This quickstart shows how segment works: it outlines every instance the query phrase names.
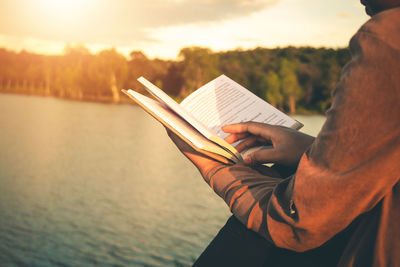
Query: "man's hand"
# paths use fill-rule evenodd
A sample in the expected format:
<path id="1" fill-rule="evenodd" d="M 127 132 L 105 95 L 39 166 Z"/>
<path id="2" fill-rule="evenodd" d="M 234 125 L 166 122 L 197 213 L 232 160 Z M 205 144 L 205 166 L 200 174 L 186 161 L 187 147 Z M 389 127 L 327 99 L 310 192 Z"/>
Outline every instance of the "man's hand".
<path id="1" fill-rule="evenodd" d="M 166 129 L 168 134 L 171 139 L 182 153 L 195 165 L 200 172 L 204 179 L 207 181 L 210 180 L 208 176 L 211 170 L 221 169 L 224 167 L 234 166 L 232 165 L 227 165 L 210 158 L 196 151 L 185 142 L 178 136 L 174 133 L 168 129 Z M 279 177 L 281 176 L 278 171 L 263 165 L 252 166 L 254 167 L 246 166 L 250 169 L 248 170 L 253 169 L 260 173 L 260 174 L 265 175 L 272 177 Z"/>
<path id="2" fill-rule="evenodd" d="M 174 133 L 168 129 L 166 128 L 168 134 L 171 139 L 182 153 L 197 167 L 203 177 L 206 177 L 210 170 L 214 168 L 225 166 L 225 165 L 206 156 L 196 151 Z"/>
<path id="3" fill-rule="evenodd" d="M 262 149 L 250 154 L 245 158 L 245 162 L 250 165 L 268 163 L 274 163 L 286 166 L 296 166 L 305 150 L 312 144 L 315 138 L 292 129 L 280 126 L 273 126 L 268 124 L 253 122 L 241 123 L 228 125 L 221 128 L 228 133 L 232 134 L 224 139 L 229 143 L 233 143 L 240 140 L 244 140 L 237 145 L 236 149 L 240 152 L 250 147 L 264 145 L 271 145 L 274 147 L 270 149 Z"/>

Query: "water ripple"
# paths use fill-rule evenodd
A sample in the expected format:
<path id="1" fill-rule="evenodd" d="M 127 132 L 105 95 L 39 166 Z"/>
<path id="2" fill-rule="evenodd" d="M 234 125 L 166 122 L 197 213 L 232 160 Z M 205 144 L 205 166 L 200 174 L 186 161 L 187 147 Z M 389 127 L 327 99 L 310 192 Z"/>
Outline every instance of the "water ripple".
<path id="1" fill-rule="evenodd" d="M 13 266 L 83 266 L 87 265 L 116 266 L 189 266 L 202 251 L 230 215 L 228 208 L 205 184 L 194 167 L 180 154 L 167 137 L 163 128 L 135 105 L 107 105 L 91 103 L 80 103 L 49 98 L 30 97 L 0 94 L 0 265 Z"/>

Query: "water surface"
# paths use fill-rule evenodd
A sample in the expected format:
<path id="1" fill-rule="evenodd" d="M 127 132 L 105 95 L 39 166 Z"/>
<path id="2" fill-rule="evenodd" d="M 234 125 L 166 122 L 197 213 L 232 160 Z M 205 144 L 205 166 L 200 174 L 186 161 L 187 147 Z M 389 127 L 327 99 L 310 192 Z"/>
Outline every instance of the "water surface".
<path id="1" fill-rule="evenodd" d="M 163 128 L 138 107 L 133 105 L 112 105 L 66 101 L 52 98 L 0 94 L 0 265 L 61 266 L 91 265 L 136 266 L 189 266 L 208 244 L 230 215 L 228 208 L 209 188 L 195 169 L 177 150 L 167 137 Z M 307 117 L 295 116 L 306 125 L 305 131 L 316 134 L 324 119 L 320 116 Z"/>

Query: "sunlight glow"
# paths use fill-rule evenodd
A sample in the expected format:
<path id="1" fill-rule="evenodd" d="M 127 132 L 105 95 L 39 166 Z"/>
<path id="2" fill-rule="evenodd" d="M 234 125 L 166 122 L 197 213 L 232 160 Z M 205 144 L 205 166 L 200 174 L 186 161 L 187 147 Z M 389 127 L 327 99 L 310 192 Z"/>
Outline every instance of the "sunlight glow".
<path id="1" fill-rule="evenodd" d="M 57 9 L 60 10 L 66 10 L 68 11 L 73 10 L 79 7 L 81 3 L 85 3 L 85 1 L 75 0 L 48 0 L 44 1 L 48 3 L 46 5 L 55 10 Z"/>
<path id="2" fill-rule="evenodd" d="M 41 9 L 44 14 L 50 17 L 60 19 L 64 19 L 71 20 L 81 18 L 84 14 L 88 14 L 90 11 L 90 7 L 93 2 L 92 0 L 87 0 L 83 1 L 79 0 L 39 0 L 38 3 L 38 9 Z"/>
<path id="3" fill-rule="evenodd" d="M 55 54 L 62 53 L 65 44 L 82 43 L 93 52 L 113 46 L 127 55 L 133 50 L 142 50 L 150 57 L 175 58 L 183 46 L 205 46 L 217 51 L 239 48 L 247 49 L 259 46 L 269 47 L 293 45 L 298 46 L 302 45 L 336 47 L 344 47 L 360 25 L 368 19 L 359 0 L 331 0 L 327 1 L 313 0 L 300 1 L 296 0 L 267 0 L 276 3 L 263 9 L 253 11 L 241 16 L 237 15 L 237 8 L 233 10 L 226 8 L 216 0 L 203 0 L 213 4 L 217 10 L 210 15 L 206 12 L 191 8 L 190 3 L 196 3 L 195 0 L 80 0 L 0 0 L 0 46 L 16 50 L 25 49 L 36 53 Z M 231 11 L 232 16 L 223 16 L 219 19 L 214 19 L 219 13 Z M 249 0 L 234 0 L 241 3 L 246 4 Z M 205 15 L 197 15 L 202 11 Z"/>

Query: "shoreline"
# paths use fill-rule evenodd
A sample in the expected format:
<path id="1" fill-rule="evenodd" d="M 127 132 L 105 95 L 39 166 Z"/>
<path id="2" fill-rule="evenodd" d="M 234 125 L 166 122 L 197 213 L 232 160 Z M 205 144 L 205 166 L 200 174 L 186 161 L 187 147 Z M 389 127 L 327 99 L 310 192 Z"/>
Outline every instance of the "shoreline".
<path id="1" fill-rule="evenodd" d="M 114 100 L 112 96 L 86 96 L 82 97 L 70 96 L 60 96 L 48 94 L 32 94 L 24 92 L 14 92 L 0 91 L 0 94 L 15 95 L 33 96 L 42 97 L 47 97 L 64 100 L 70 101 L 83 102 L 95 103 L 110 104 L 129 104 L 138 105 L 124 94 L 121 92 L 117 101 Z M 290 116 L 303 115 L 307 116 L 320 115 L 324 115 L 324 113 L 320 113 L 312 110 L 306 110 L 302 109 L 301 111 L 294 114 L 287 114 Z"/>

